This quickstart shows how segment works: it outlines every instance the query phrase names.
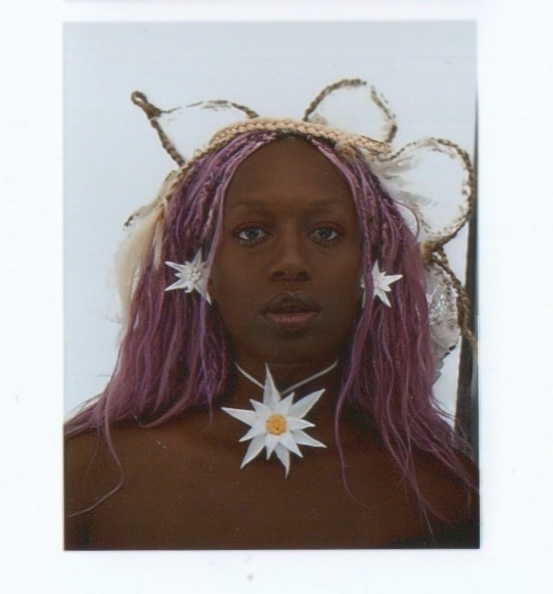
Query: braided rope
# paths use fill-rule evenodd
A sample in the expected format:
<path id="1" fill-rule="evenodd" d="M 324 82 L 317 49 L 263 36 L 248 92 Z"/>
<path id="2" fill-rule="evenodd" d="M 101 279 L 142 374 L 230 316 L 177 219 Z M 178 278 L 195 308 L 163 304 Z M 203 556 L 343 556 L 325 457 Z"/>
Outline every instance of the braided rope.
<path id="1" fill-rule="evenodd" d="M 178 165 L 179 169 L 168 176 L 160 193 L 154 203 L 132 214 L 127 224 L 144 211 L 155 211 L 155 225 L 152 243 L 155 264 L 159 265 L 161 261 L 161 246 L 168 201 L 195 161 L 223 146 L 238 135 L 258 131 L 294 134 L 319 138 L 332 142 L 338 152 L 346 156 L 358 149 L 382 163 L 396 160 L 412 148 L 434 145 L 435 150 L 447 153 L 452 150 L 460 160 L 467 175 L 462 191 L 467 200 L 467 210 L 459 220 L 454 231 L 438 240 L 422 242 L 420 246 L 421 259 L 425 265 L 435 265 L 442 269 L 450 281 L 457 297 L 457 319 L 462 336 L 467 339 L 475 352 L 477 347 L 475 336 L 469 328 L 471 303 L 463 285 L 451 269 L 443 246 L 454 238 L 470 217 L 475 203 L 475 176 L 468 153 L 456 144 L 446 139 L 433 138 L 412 142 L 392 153 L 390 144 L 397 130 L 395 117 L 382 97 L 371 87 L 371 99 L 382 112 L 388 124 L 388 130 L 384 141 L 350 133 L 322 124 L 309 121 L 310 117 L 327 96 L 339 89 L 366 86 L 366 82 L 360 79 L 345 79 L 325 87 L 308 106 L 301 121 L 285 118 L 261 118 L 256 112 L 245 106 L 225 100 L 217 100 L 197 103 L 189 105 L 207 108 L 232 107 L 245 113 L 249 119 L 229 125 L 218 131 L 204 148 L 198 151 L 187 162 L 179 153 L 158 122 L 159 116 L 174 110 L 162 110 L 151 104 L 143 93 L 136 91 L 132 93 L 131 100 L 144 111 L 152 127 L 156 130 L 162 146 Z"/>
<path id="2" fill-rule="evenodd" d="M 259 117 L 259 114 L 247 106 L 230 101 L 226 100 L 209 100 L 194 103 L 187 105 L 188 108 L 193 107 L 199 107 L 203 109 L 211 109 L 216 110 L 222 108 L 233 108 L 237 110 L 241 111 L 245 114 L 251 119 Z"/>
<path id="3" fill-rule="evenodd" d="M 250 119 L 232 124 L 218 131 L 204 148 L 196 152 L 188 162 L 182 157 L 159 124 L 158 119 L 163 113 L 169 113 L 174 110 L 162 110 L 150 103 L 144 93 L 136 91 L 132 93 L 131 100 L 144 111 L 150 123 L 157 133 L 163 147 L 180 167 L 167 190 L 167 195 L 171 195 L 194 161 L 219 148 L 239 134 L 257 131 L 309 135 L 331 141 L 336 145 L 336 149 L 344 156 L 351 154 L 351 149 L 357 148 L 377 157 L 381 163 L 396 160 L 409 149 L 431 143 L 454 151 L 460 159 L 467 176 L 463 191 L 467 199 L 467 210 L 452 232 L 434 243 L 426 242 L 422 252 L 423 260 L 429 262 L 432 254 L 455 237 L 471 215 L 475 200 L 475 177 L 468 153 L 454 143 L 446 139 L 434 138 L 409 143 L 392 153 L 390 144 L 397 130 L 395 117 L 383 98 L 371 86 L 371 97 L 373 101 L 382 112 L 389 125 L 389 129 L 384 141 L 350 133 L 318 123 L 309 122 L 308 119 L 325 98 L 339 89 L 366 86 L 366 82 L 360 79 L 343 79 L 327 86 L 313 99 L 305 111 L 302 121 L 285 118 L 263 118 L 246 106 L 226 100 L 217 100 L 195 103 L 188 106 L 200 106 L 207 108 L 232 107 L 245 113 Z"/>
<path id="4" fill-rule="evenodd" d="M 327 86 L 314 98 L 305 111 L 302 121 L 307 122 L 312 114 L 324 99 L 330 94 L 342 88 L 355 88 L 361 86 L 366 86 L 366 82 L 360 79 L 343 79 Z"/>
<path id="5" fill-rule="evenodd" d="M 235 137 L 241 134 L 256 131 L 309 135 L 331 141 L 339 148 L 348 146 L 359 148 L 371 154 L 378 155 L 386 155 L 391 149 L 388 144 L 366 137 L 345 132 L 339 129 L 320 124 L 305 122 L 287 118 L 254 118 L 249 120 L 235 123 L 221 129 L 214 135 L 206 146 L 195 153 L 192 159 L 183 164 L 172 181 L 168 189 L 169 196 L 174 191 L 186 174 L 193 163 L 197 160 L 225 145 Z"/>
<path id="6" fill-rule="evenodd" d="M 434 146 L 434 150 L 448 154 L 449 150 L 453 151 L 460 160 L 463 168 L 466 174 L 466 179 L 463 184 L 462 193 L 466 197 L 467 203 L 467 210 L 457 222 L 455 230 L 435 242 L 425 242 L 424 253 L 427 256 L 429 252 L 434 252 L 456 237 L 456 236 L 471 216 L 474 206 L 476 198 L 476 183 L 475 174 L 468 153 L 456 144 L 446 139 L 432 137 L 408 143 L 403 146 L 398 150 L 384 155 L 379 155 L 379 161 L 384 162 L 395 161 L 403 154 L 412 148 L 423 147 L 430 147 Z"/>
<path id="7" fill-rule="evenodd" d="M 352 134 L 339 129 L 320 124 L 285 118 L 256 118 L 243 122 L 239 122 L 226 127 L 215 134 L 206 148 L 207 152 L 213 150 L 226 143 L 232 138 L 239 134 L 256 131 L 295 133 L 302 135 L 309 135 L 331 141 L 336 144 L 341 143 L 352 145 L 371 153 L 386 154 L 391 150 L 388 144 L 368 137 Z"/>
<path id="8" fill-rule="evenodd" d="M 175 162 L 181 167 L 185 164 L 185 160 L 168 137 L 159 123 L 158 118 L 164 113 L 169 113 L 175 110 L 161 110 L 149 102 L 145 94 L 135 90 L 131 95 L 131 101 L 143 110 L 147 117 L 152 127 L 156 130 L 162 146 Z"/>
<path id="9" fill-rule="evenodd" d="M 388 143 L 392 142 L 394 138 L 398 128 L 396 123 L 395 116 L 387 104 L 383 96 L 378 94 L 375 88 L 371 86 L 371 97 L 373 101 L 382 112 L 383 112 L 384 118 L 387 122 L 389 126 L 388 132 L 385 138 L 384 137 L 384 142 Z"/>

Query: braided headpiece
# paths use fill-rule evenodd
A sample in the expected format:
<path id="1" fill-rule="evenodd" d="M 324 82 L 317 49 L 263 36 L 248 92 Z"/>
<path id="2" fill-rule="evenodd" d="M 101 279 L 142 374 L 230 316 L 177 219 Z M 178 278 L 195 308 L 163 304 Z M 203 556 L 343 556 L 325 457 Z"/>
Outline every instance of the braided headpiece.
<path id="1" fill-rule="evenodd" d="M 438 362 L 454 348 L 462 333 L 475 347 L 475 340 L 469 329 L 470 302 L 462 284 L 451 270 L 443 246 L 454 238 L 470 217 L 475 202 L 475 178 L 468 153 L 450 141 L 438 138 L 425 138 L 396 149 L 392 145 L 397 129 L 395 117 L 383 97 L 371 87 L 369 107 L 376 111 L 372 118 L 381 125 L 381 131 L 370 136 L 347 132 L 344 127 L 330 125 L 333 98 L 346 92 L 359 95 L 367 85 L 359 79 L 346 79 L 325 87 L 307 107 L 301 120 L 260 117 L 255 111 L 241 104 L 220 100 L 202 102 L 163 111 L 151 103 L 142 92 L 132 92 L 131 100 L 144 111 L 151 125 L 156 131 L 163 147 L 179 167 L 167 176 L 157 197 L 152 203 L 135 211 L 127 221 L 126 226 L 137 220 L 143 220 L 141 235 L 149 238 L 147 249 L 154 249 L 154 262 L 161 265 L 161 240 L 167 208 L 174 191 L 196 160 L 224 146 L 236 136 L 253 131 L 263 131 L 316 137 L 330 142 L 344 159 L 361 152 L 388 192 L 396 202 L 404 219 L 417 238 L 425 271 L 426 292 L 429 306 L 434 355 Z M 240 111 L 244 117 L 220 129 L 202 149 L 195 151 L 188 160 L 181 154 L 170 134 L 171 122 L 181 109 L 198 108 L 210 110 Z M 433 181 L 447 182 L 435 188 L 429 187 L 429 178 Z M 421 182 L 420 177 L 426 166 L 431 173 Z"/>

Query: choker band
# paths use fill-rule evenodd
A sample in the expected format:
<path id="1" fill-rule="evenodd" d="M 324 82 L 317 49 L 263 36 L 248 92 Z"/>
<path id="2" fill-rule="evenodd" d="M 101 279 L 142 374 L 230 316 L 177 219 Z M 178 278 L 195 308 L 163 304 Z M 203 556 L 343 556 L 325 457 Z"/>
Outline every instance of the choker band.
<path id="1" fill-rule="evenodd" d="M 285 396 L 304 385 L 308 384 L 310 382 L 323 376 L 333 370 L 338 364 L 338 359 L 331 364 L 331 365 L 301 381 L 296 383 L 282 391 L 280 395 Z M 251 382 L 255 385 L 263 390 L 265 386 L 242 368 L 236 361 L 235 365 L 239 372 Z"/>

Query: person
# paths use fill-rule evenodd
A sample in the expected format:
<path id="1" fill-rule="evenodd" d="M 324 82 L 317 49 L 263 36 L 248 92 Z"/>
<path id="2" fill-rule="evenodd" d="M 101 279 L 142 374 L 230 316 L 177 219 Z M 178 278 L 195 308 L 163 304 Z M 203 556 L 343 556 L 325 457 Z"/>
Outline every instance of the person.
<path id="1" fill-rule="evenodd" d="M 446 285 L 457 290 L 455 314 L 460 323 L 466 298 L 440 254 L 443 245 L 421 245 L 376 170 L 378 158 L 389 153 L 389 143 L 344 133 L 318 121 L 271 120 L 252 113 L 248 119 L 218 132 L 206 148 L 171 175 L 154 204 L 138 213 L 139 222 L 123 254 L 123 293 L 127 295 L 126 328 L 114 374 L 103 393 L 66 424 L 66 549 L 269 549 L 447 547 L 478 547 L 478 475 L 465 438 L 453 431 L 434 401 L 432 390 L 438 364 L 432 331 L 433 303 L 428 299 L 424 268 L 447 269 Z M 160 112 L 137 92 L 132 98 L 143 108 L 166 146 L 180 159 L 158 122 Z"/>

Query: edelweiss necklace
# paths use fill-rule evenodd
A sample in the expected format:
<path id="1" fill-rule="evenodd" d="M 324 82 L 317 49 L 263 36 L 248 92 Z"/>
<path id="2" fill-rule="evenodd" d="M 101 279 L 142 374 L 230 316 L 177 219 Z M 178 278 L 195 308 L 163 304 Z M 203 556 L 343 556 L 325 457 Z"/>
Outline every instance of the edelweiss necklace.
<path id="1" fill-rule="evenodd" d="M 284 390 L 281 395 L 276 387 L 268 366 L 266 366 L 266 377 L 264 386 L 236 364 L 237 369 L 249 380 L 257 386 L 263 389 L 263 398 L 261 403 L 250 398 L 253 410 L 238 409 L 222 407 L 223 411 L 250 426 L 249 430 L 239 441 L 241 442 L 251 440 L 240 467 L 241 469 L 256 457 L 265 447 L 267 460 L 274 452 L 285 469 L 285 477 L 287 477 L 290 469 L 290 452 L 303 457 L 298 445 L 317 447 L 326 447 L 323 443 L 311 437 L 303 430 L 316 425 L 302 419 L 319 399 L 323 393 L 324 389 L 312 393 L 294 403 L 294 390 L 326 374 L 336 367 L 338 362 L 336 360 L 332 365 L 297 383 Z"/>

